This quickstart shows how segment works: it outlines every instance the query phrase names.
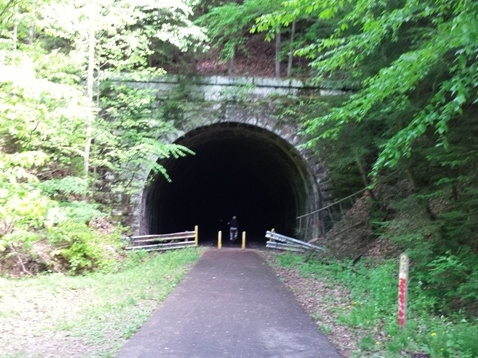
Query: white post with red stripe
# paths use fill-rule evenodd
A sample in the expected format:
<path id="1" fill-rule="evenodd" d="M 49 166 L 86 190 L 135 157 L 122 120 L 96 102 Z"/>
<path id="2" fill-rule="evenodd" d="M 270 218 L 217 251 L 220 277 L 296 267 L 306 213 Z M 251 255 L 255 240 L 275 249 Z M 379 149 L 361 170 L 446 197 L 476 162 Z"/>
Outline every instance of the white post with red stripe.
<path id="1" fill-rule="evenodd" d="M 399 282 L 398 287 L 398 324 L 403 328 L 405 327 L 407 318 L 407 306 L 408 286 L 408 282 L 409 260 L 408 255 L 402 254 L 400 257 Z"/>

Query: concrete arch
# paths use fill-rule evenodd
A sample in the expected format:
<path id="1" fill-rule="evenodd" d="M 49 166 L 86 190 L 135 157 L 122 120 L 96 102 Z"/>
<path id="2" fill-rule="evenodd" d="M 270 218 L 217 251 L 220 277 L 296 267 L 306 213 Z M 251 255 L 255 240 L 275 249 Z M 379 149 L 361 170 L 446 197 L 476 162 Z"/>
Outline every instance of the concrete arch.
<path id="1" fill-rule="evenodd" d="M 242 230 L 247 231 L 248 239 L 263 242 L 265 231 L 274 228 L 281 233 L 292 236 L 296 234 L 296 217 L 310 211 L 317 209 L 319 198 L 316 175 L 306 157 L 296 148 L 297 132 L 292 127 L 281 125 L 266 115 L 252 115 L 248 112 L 234 106 L 221 108 L 223 115 L 205 119 L 203 124 L 187 125 L 192 128 L 183 128 L 183 134 L 172 141 L 192 149 L 196 155 L 178 159 L 160 160 L 172 179 L 171 183 L 160 175 L 150 179 L 150 184 L 145 187 L 141 198 L 140 233 L 145 234 L 163 233 L 189 230 L 199 224 L 201 240 L 207 239 L 214 240 L 219 230 L 227 230 L 227 221 L 234 215 L 238 216 Z"/>
<path id="2" fill-rule="evenodd" d="M 295 217 L 317 210 L 326 187 L 327 174 L 324 164 L 310 159 L 306 152 L 299 149 L 304 140 L 299 133 L 299 126 L 295 118 L 284 116 L 289 101 L 304 96 L 335 97 L 343 92 L 320 88 L 316 84 L 299 81 L 270 78 L 171 75 L 152 78 L 146 82 L 121 77 L 116 80 L 128 86 L 155 91 L 163 119 L 172 123 L 178 132 L 157 139 L 165 142 L 182 144 L 197 152 L 196 156 L 175 160 L 160 160 L 174 182 L 168 183 L 161 176 L 153 177 L 147 168 L 135 172 L 135 186 L 144 188 L 138 196 L 125 194 L 112 198 L 114 217 L 129 226 L 133 234 L 149 234 L 180 230 L 190 230 L 194 224 L 200 225 L 200 233 L 210 235 L 215 230 L 224 229 L 229 216 L 234 215 L 242 217 L 242 229 L 264 237 L 264 231 L 273 228 L 287 235 L 295 235 L 300 228 L 300 237 L 307 240 L 317 237 L 319 224 L 318 217 L 310 217 L 300 224 L 301 228 L 296 227 Z M 174 110 L 168 114 L 167 108 Z M 236 170 L 230 169 L 235 164 Z"/>

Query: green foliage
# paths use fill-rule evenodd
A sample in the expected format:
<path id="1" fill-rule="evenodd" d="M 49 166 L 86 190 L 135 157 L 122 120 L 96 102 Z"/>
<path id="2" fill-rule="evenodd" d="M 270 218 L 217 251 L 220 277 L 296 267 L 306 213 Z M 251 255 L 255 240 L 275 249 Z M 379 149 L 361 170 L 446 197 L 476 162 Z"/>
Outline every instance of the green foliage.
<path id="1" fill-rule="evenodd" d="M 37 255 L 33 244 L 44 241 L 51 244 L 47 265 L 49 270 L 56 270 L 65 268 L 72 272 L 79 272 L 104 267 L 111 259 L 104 248 L 107 244 L 113 247 L 120 241 L 118 235 L 102 236 L 88 226 L 89 222 L 104 215 L 93 205 L 85 202 L 71 201 L 60 203 L 45 195 L 38 188 L 38 178 L 26 171 L 36 164 L 42 164 L 45 157 L 34 153 L 24 152 L 20 154 L 4 155 L 0 156 L 0 165 L 5 169 L 0 177 L 0 251 L 5 252 L 9 256 L 21 253 L 33 257 Z M 65 194 L 68 187 L 64 185 L 55 186 L 51 185 L 50 189 L 61 189 Z"/>
<path id="2" fill-rule="evenodd" d="M 30 247 L 33 241 L 37 240 L 39 235 L 31 231 L 30 228 L 40 225 L 45 221 L 49 211 L 53 208 L 55 203 L 50 200 L 41 194 L 39 190 L 35 190 L 30 183 L 39 180 L 27 170 L 36 164 L 44 163 L 45 157 L 43 153 L 31 152 L 24 152 L 20 154 L 6 154 L 0 153 L 0 166 L 2 169 L 0 176 L 0 234 L 0 251 L 4 251 L 9 248 L 19 245 L 24 245 Z"/>
<path id="3" fill-rule="evenodd" d="M 176 129 L 169 120 L 170 109 L 165 113 L 165 108 L 158 108 L 155 92 L 147 89 L 136 89 L 112 82 L 105 84 L 101 100 L 102 114 L 101 128 L 98 132 L 98 148 L 101 160 L 94 165 L 108 168 L 117 175 L 115 189 L 123 192 L 136 190 L 134 176 L 138 168 L 143 167 L 150 168 L 153 173 L 160 173 L 168 178 L 166 171 L 158 162 L 150 159 L 180 158 L 192 153 L 187 147 L 161 140 L 175 133 Z M 113 125 L 116 133 L 110 133 Z"/>
<path id="4" fill-rule="evenodd" d="M 283 1 L 276 10 L 259 17 L 255 30 L 268 31 L 294 22 L 307 21 L 314 24 L 308 28 L 316 35 L 294 44 L 295 53 L 309 58 L 316 73 L 315 80 L 322 85 L 355 90 L 342 102 L 320 109 L 320 99 L 315 99 L 303 106 L 287 110 L 292 112 L 301 107 L 301 118 L 308 141 L 307 148 L 327 164 L 334 190 L 344 195 L 351 186 L 375 186 L 379 194 L 373 221 L 376 236 L 393 241 L 412 256 L 412 272 L 423 290 L 419 301 L 422 306 L 446 314 L 462 309 L 473 313 L 477 306 L 470 297 L 476 292 L 477 246 L 477 189 L 476 172 L 478 153 L 476 142 L 478 130 L 476 125 L 478 74 L 476 62 L 478 25 L 478 7 L 476 2 L 421 1 L 387 2 L 363 1 L 306 1 Z"/>
<path id="5" fill-rule="evenodd" d="M 452 322 L 442 317 L 440 318 L 428 319 L 424 318 L 419 327 L 421 333 L 417 338 L 417 343 L 424 347 L 426 352 L 433 357 L 445 358 L 460 357 L 468 358 L 475 357 L 478 353 L 478 345 L 477 341 L 478 333 L 477 320 L 469 322 L 465 319 L 456 322 Z"/>
<path id="6" fill-rule="evenodd" d="M 271 11 L 277 7 L 278 3 L 270 0 L 246 0 L 240 4 L 233 2 L 227 2 L 221 5 L 209 8 L 207 12 L 196 20 L 196 23 L 203 27 L 207 28 L 212 45 L 215 48 L 221 49 L 222 59 L 227 60 L 233 58 L 235 51 L 246 51 L 244 44 L 247 39 L 247 35 L 258 17 L 265 12 L 263 10 Z"/>
<path id="7" fill-rule="evenodd" d="M 96 264 L 102 260 L 102 254 L 98 246 L 94 244 L 94 237 L 95 233 L 88 229 L 87 225 L 81 223 L 70 221 L 66 221 L 49 230 L 48 240 L 53 243 L 57 247 L 66 247 L 53 253 L 55 258 L 68 262 L 68 269 L 73 273 L 80 273 L 86 271 L 90 271 L 94 269 Z"/>
<path id="8" fill-rule="evenodd" d="M 8 145 L 9 151 L 40 151 L 48 154 L 50 160 L 54 160 L 65 166 L 71 165 L 77 157 L 81 155 L 84 138 L 81 134 L 84 127 L 84 121 L 89 110 L 85 104 L 82 94 L 79 88 L 73 86 L 56 84 L 47 80 L 36 78 L 35 69 L 29 62 L 33 60 L 30 56 L 18 56 L 19 60 L 23 61 L 27 65 L 16 66 L 0 63 L 0 99 L 2 104 L 0 108 L 0 130 L 3 139 L 1 144 Z"/>
<path id="9" fill-rule="evenodd" d="M 72 274 L 81 274 L 90 271 L 97 271 L 101 272 L 110 270 L 116 266 L 117 254 L 114 252 L 120 248 L 120 233 L 118 229 L 113 232 L 103 233 L 96 230 L 85 221 L 86 215 L 82 217 L 69 218 L 48 229 L 46 233 L 47 241 L 54 248 L 50 253 L 51 258 L 50 271 L 55 271 L 55 266 Z"/>
<path id="10" fill-rule="evenodd" d="M 116 179 L 114 189 L 126 193 L 133 191 L 134 175 L 138 167 L 148 167 L 167 176 L 166 170 L 150 158 L 180 157 L 190 153 L 189 149 L 162 141 L 176 129 L 159 114 L 155 96 L 151 92 L 110 85 L 99 109 L 83 91 L 85 70 L 95 71 L 97 81 L 94 87 L 98 90 L 106 69 L 109 74 L 127 70 L 137 70 L 136 78 L 164 73 L 161 69 L 147 69 L 152 63 L 152 56 L 163 49 L 181 51 L 201 49 L 206 38 L 202 29 L 191 23 L 193 1 L 153 2 L 104 1 L 80 4 L 66 1 L 37 1 L 33 3 L 15 0 L 0 3 L 0 145 L 0 250 L 10 257 L 25 258 L 43 269 L 54 271 L 68 270 L 74 274 L 110 265 L 112 254 L 119 241 L 118 233 L 101 234 L 93 227 L 96 220 L 107 220 L 102 208 L 93 201 L 94 194 L 90 171 Z M 95 58 L 87 64 L 91 51 Z"/>
<path id="11" fill-rule="evenodd" d="M 476 64 L 474 60 L 476 53 L 476 36 L 478 29 L 475 19 L 478 9 L 475 3 L 457 2 L 452 5 L 445 1 L 429 2 L 378 3 L 370 0 L 364 0 L 350 4 L 346 2 L 329 2 L 295 1 L 283 3 L 284 12 L 272 17 L 262 17 L 261 27 L 267 28 L 277 23 L 288 24 L 293 20 L 306 16 L 316 16 L 319 21 L 336 19 L 336 26 L 330 36 L 317 38 L 314 43 L 297 50 L 300 54 L 314 58 L 313 66 L 317 69 L 320 78 L 346 74 L 362 80 L 362 88 L 343 106 L 337 108 L 327 116 L 317 118 L 308 125 L 308 133 L 321 138 L 336 137 L 348 122 L 366 122 L 379 119 L 385 114 L 403 113 L 406 123 L 388 135 L 374 164 L 374 175 L 382 168 L 397 166 L 402 158 L 411 156 L 414 142 L 425 134 L 428 128 L 432 128 L 436 134 L 434 142 L 446 144 L 445 136 L 449 131 L 448 123 L 464 113 L 476 99 Z M 428 93 L 426 100 L 422 93 Z"/>
<path id="12" fill-rule="evenodd" d="M 154 56 L 158 62 L 156 55 L 165 52 L 162 50 L 178 51 L 197 50 L 203 48 L 206 37 L 202 29 L 192 23 L 192 4 L 188 1 L 180 1 L 154 2 L 146 0 L 133 2 L 108 0 L 96 3 L 85 4 L 81 6 L 66 1 L 54 2 L 45 6 L 41 10 L 42 23 L 48 30 L 48 42 L 53 42 L 59 38 L 66 40 L 70 47 L 85 61 L 87 57 L 89 30 L 94 26 L 96 42 L 95 46 L 96 64 L 98 70 L 107 69 L 111 71 L 129 71 L 143 69 L 150 66 L 149 62 Z M 165 62 L 162 55 L 161 62 Z"/>
<path id="13" fill-rule="evenodd" d="M 103 215 L 95 205 L 75 200 L 88 194 L 88 185 L 85 180 L 77 177 L 77 163 L 82 156 L 84 121 L 89 110 L 78 87 L 65 76 L 56 76 L 55 80 L 63 80 L 69 84 L 59 84 L 37 77 L 36 56 L 41 54 L 29 52 L 7 54 L 0 66 L 0 97 L 2 101 L 0 108 L 0 166 L 2 170 L 0 176 L 0 248 L 6 259 L 14 256 L 30 258 L 30 262 L 36 262 L 46 270 L 67 270 L 77 272 L 98 267 L 108 259 L 105 251 L 98 250 L 103 244 L 96 242 L 97 234 L 95 230 L 88 227 L 88 223 Z M 36 246 L 46 242 L 46 256 L 39 258 Z M 113 244 L 109 238 L 105 243 Z M 8 64 L 18 61 L 19 65 Z M 63 56 L 59 61 L 66 60 Z"/>
<path id="14" fill-rule="evenodd" d="M 44 193 L 51 197 L 60 197 L 65 198 L 70 195 L 77 196 L 83 196 L 89 193 L 88 183 L 85 180 L 85 179 L 77 177 L 68 176 L 58 179 L 55 178 L 50 180 L 44 181 L 39 184 L 40 187 Z"/>
<path id="15" fill-rule="evenodd" d="M 329 262 L 325 264 L 315 260 L 306 260 L 300 255 L 288 253 L 278 256 L 278 261 L 281 266 L 298 270 L 306 277 L 313 277 L 319 281 L 326 281 L 331 285 L 340 287 L 347 291 L 346 302 L 337 314 L 337 318 L 341 324 L 358 328 L 366 328 L 360 341 L 360 352 L 354 352 L 356 356 L 363 356 L 374 353 L 380 356 L 398 357 L 404 351 L 422 351 L 434 357 L 444 358 L 453 357 L 475 357 L 478 353 L 478 322 L 474 316 L 470 321 L 462 313 L 454 311 L 452 318 L 434 315 L 435 303 L 443 298 L 443 294 L 435 292 L 432 296 L 427 288 L 414 276 L 415 272 L 410 272 L 407 327 L 403 328 L 396 323 L 398 284 L 398 259 L 375 264 L 371 262 L 363 262 L 355 266 L 340 262 Z M 450 256 L 434 261 L 430 266 L 432 276 L 450 273 L 461 279 L 464 266 L 457 257 Z"/>
<path id="16" fill-rule="evenodd" d="M 472 312 L 476 307 L 475 295 L 477 287 L 477 278 L 474 273 L 478 264 L 478 259 L 470 245 L 472 241 L 466 237 L 467 233 L 467 225 L 463 222 L 458 231 L 453 230 L 451 236 L 449 231 L 456 219 L 455 215 L 449 216 L 454 211 L 445 211 L 436 218 L 431 214 L 422 200 L 413 195 L 396 203 L 394 207 L 397 211 L 392 220 L 379 223 L 381 235 L 392 240 L 405 249 L 412 259 L 411 271 L 423 290 L 422 297 L 428 296 L 427 302 L 428 308 L 444 314 L 449 314 L 460 309 Z M 461 236 L 454 236 L 459 232 Z"/>
<path id="17" fill-rule="evenodd" d="M 328 180 L 333 188 L 333 194 L 335 198 L 339 199 L 357 192 L 369 184 L 366 172 L 369 167 L 369 159 L 374 153 L 376 146 L 374 142 L 374 134 L 380 130 L 374 122 L 367 127 L 360 127 L 352 123 L 341 132 L 340 140 L 319 140 L 313 149 L 314 156 L 327 163 L 328 173 Z M 335 96 L 329 97 L 323 96 L 299 96 L 280 100 L 277 111 L 277 117 L 281 120 L 289 121 L 295 119 L 299 125 L 307 124 L 319 115 L 327 115 L 332 109 L 346 102 L 347 96 Z M 306 133 L 300 133 L 307 137 Z"/>
<path id="18" fill-rule="evenodd" d="M 477 12 L 476 3 L 458 2 L 451 5 L 447 2 L 405 2 L 379 3 L 368 0 L 353 3 L 341 2 L 283 1 L 279 10 L 262 16 L 257 25 L 257 30 L 268 30 L 281 25 L 286 26 L 293 21 L 309 18 L 324 26 L 334 25 L 333 30 L 319 33 L 308 43 L 296 44 L 296 52 L 313 60 L 312 66 L 317 70 L 317 79 L 325 82 L 331 79 L 344 83 L 344 79 L 360 83 L 358 90 L 342 105 L 335 107 L 328 113 L 308 118 L 305 131 L 310 137 L 310 148 L 328 153 L 320 148 L 328 145 L 337 148 L 332 151 L 337 157 L 325 158 L 334 168 L 340 165 L 340 160 L 357 155 L 365 159 L 362 165 L 365 174 L 376 176 L 386 167 L 403 168 L 409 160 L 414 161 L 418 147 L 422 151 L 428 147 L 435 157 L 439 151 L 450 149 L 450 137 L 465 132 L 455 121 L 476 111 L 473 107 L 476 102 L 476 43 L 471 39 L 478 31 L 475 20 Z M 351 140 L 351 132 L 360 140 Z"/>
<path id="19" fill-rule="evenodd" d="M 428 294 L 434 295 L 443 299 L 438 307 L 447 313 L 451 313 L 458 308 L 471 310 L 476 309 L 476 293 L 478 289 L 478 275 L 475 270 L 478 265 L 478 258 L 474 255 L 470 253 L 469 248 L 464 247 L 455 254 L 448 251 L 444 255 L 438 256 L 427 265 L 430 274 L 423 278 L 428 286 Z"/>
<path id="20" fill-rule="evenodd" d="M 62 210 L 68 218 L 77 222 L 86 224 L 94 220 L 105 216 L 105 214 L 99 210 L 99 205 L 95 203 L 90 203 L 83 201 L 69 201 L 59 204 Z"/>

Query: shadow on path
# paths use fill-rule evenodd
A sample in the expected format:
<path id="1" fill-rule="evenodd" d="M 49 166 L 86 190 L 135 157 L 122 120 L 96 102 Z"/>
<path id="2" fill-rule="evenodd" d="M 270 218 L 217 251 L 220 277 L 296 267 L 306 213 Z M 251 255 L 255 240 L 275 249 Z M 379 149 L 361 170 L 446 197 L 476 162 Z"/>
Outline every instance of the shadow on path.
<path id="1" fill-rule="evenodd" d="M 118 358 L 140 357 L 144 358 L 163 357 L 186 358 L 252 357 L 263 358 L 340 358 L 340 356 L 295 299 L 293 295 L 278 278 L 264 260 L 252 250 L 242 250 L 235 248 L 214 249 L 209 248 L 183 280 L 120 351 Z"/>

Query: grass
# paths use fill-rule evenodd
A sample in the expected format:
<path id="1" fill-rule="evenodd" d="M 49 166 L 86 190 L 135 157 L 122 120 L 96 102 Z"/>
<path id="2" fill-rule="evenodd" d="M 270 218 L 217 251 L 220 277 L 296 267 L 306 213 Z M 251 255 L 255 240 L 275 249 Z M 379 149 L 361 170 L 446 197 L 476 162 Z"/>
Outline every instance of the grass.
<path id="1" fill-rule="evenodd" d="M 0 278 L 0 324 L 6 328 L 0 337 L 0 357 L 41 357 L 49 354 L 65 357 L 113 357 L 125 342 L 142 325 L 159 303 L 171 292 L 191 266 L 196 262 L 202 252 L 201 248 L 189 248 L 160 254 L 135 252 L 130 255 L 115 272 L 90 274 L 75 277 L 58 274 L 45 275 L 33 278 L 15 279 Z"/>
<path id="2" fill-rule="evenodd" d="M 379 265 L 365 262 L 353 267 L 337 263 L 324 264 L 316 260 L 304 261 L 304 256 L 289 253 L 278 256 L 277 264 L 299 271 L 302 276 L 325 281 L 334 286 L 339 286 L 346 292 L 345 297 L 348 303 L 335 309 L 335 324 L 347 326 L 359 334 L 358 341 L 358 349 L 352 353 L 352 357 L 409 357 L 413 353 L 422 353 L 434 358 L 478 358 L 478 319 L 467 319 L 458 311 L 453 317 L 437 316 L 427 308 L 434 306 L 429 302 L 440 298 L 429 296 L 411 276 L 410 281 L 408 304 L 408 320 L 405 328 L 399 326 L 396 319 L 398 287 L 398 261 L 385 261 Z M 317 315 L 319 327 L 323 324 Z M 333 330 L 329 326 L 326 330 Z"/>

